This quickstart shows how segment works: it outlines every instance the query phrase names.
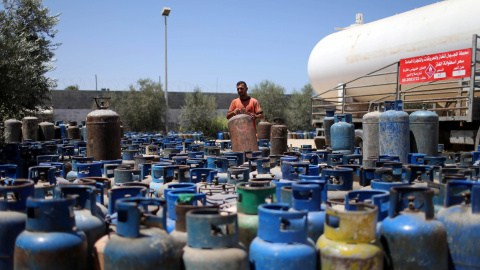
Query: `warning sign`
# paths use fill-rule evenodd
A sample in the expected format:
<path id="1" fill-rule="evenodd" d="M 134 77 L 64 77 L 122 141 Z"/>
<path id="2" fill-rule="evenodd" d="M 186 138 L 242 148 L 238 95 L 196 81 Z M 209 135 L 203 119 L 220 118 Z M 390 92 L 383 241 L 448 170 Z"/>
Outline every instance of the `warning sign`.
<path id="1" fill-rule="evenodd" d="M 454 51 L 405 59 L 400 60 L 400 84 L 416 83 L 459 78 L 465 77 L 469 77 L 471 73 L 471 49 L 456 50 Z"/>

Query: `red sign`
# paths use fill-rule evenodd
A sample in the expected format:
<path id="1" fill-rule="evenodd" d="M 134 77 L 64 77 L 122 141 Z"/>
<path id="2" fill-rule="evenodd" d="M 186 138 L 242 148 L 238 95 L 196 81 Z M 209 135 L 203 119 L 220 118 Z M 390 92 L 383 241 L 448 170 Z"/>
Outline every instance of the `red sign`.
<path id="1" fill-rule="evenodd" d="M 471 73 L 471 49 L 460 50 L 423 56 L 405 59 L 400 60 L 400 84 L 404 84 L 426 82 L 439 80 L 454 79 L 465 77 L 470 77 Z"/>

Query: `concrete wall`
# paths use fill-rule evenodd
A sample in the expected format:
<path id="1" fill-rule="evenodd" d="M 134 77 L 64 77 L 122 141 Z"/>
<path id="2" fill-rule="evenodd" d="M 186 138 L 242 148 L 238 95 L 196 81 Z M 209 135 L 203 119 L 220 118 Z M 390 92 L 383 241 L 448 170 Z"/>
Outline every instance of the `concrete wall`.
<path id="1" fill-rule="evenodd" d="M 86 119 L 86 115 L 92 111 L 92 107 L 94 103 L 93 97 L 107 97 L 112 94 L 108 91 L 84 91 L 52 90 L 52 96 L 53 116 L 55 120 L 62 120 L 66 122 L 71 121 L 76 121 L 80 123 Z M 179 121 L 178 119 L 181 112 L 181 107 L 185 105 L 185 97 L 187 93 L 183 92 L 169 92 L 169 120 L 170 126 L 179 126 Z M 216 98 L 217 108 L 217 115 L 223 114 L 225 117 L 232 100 L 239 96 L 235 93 L 203 93 Z M 114 94 L 122 94 L 124 91 L 115 91 Z"/>

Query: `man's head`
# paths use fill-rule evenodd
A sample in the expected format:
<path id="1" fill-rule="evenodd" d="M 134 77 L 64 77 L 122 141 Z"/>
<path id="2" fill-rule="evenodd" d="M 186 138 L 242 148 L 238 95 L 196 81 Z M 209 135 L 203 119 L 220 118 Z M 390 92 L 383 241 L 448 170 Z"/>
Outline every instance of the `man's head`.
<path id="1" fill-rule="evenodd" d="M 246 83 L 244 81 L 240 81 L 236 83 L 237 91 L 237 92 L 240 98 L 246 98 L 248 96 L 247 93 L 248 88 Z"/>

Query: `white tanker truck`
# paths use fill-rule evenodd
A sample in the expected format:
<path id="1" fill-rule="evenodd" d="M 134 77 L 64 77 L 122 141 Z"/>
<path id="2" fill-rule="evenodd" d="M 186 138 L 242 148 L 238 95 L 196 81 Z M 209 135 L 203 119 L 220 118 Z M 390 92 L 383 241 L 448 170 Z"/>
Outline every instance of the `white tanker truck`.
<path id="1" fill-rule="evenodd" d="M 313 48 L 308 63 L 308 73 L 310 81 L 317 94 L 312 99 L 312 124 L 317 127 L 317 142 L 322 140 L 322 120 L 325 115 L 325 109 L 330 108 L 336 109 L 338 113 L 352 113 L 357 132 L 356 144 L 361 142 L 361 128 L 362 116 L 371 109 L 373 104 L 401 98 L 404 102 L 404 110 L 410 113 L 421 108 L 422 104 L 439 115 L 440 126 L 439 143 L 445 144 L 445 148 L 476 150 L 480 140 L 480 38 L 475 34 L 480 34 L 480 0 L 447 0 L 369 23 L 362 24 L 357 15 L 357 23 L 325 37 Z M 437 80 L 403 84 L 408 78 L 403 78 L 405 59 L 436 54 L 436 57 L 446 56 L 450 51 L 471 49 L 471 65 L 466 69 L 471 76 L 459 78 Z M 442 67 L 436 67 L 437 72 L 431 77 L 441 77 Z"/>

